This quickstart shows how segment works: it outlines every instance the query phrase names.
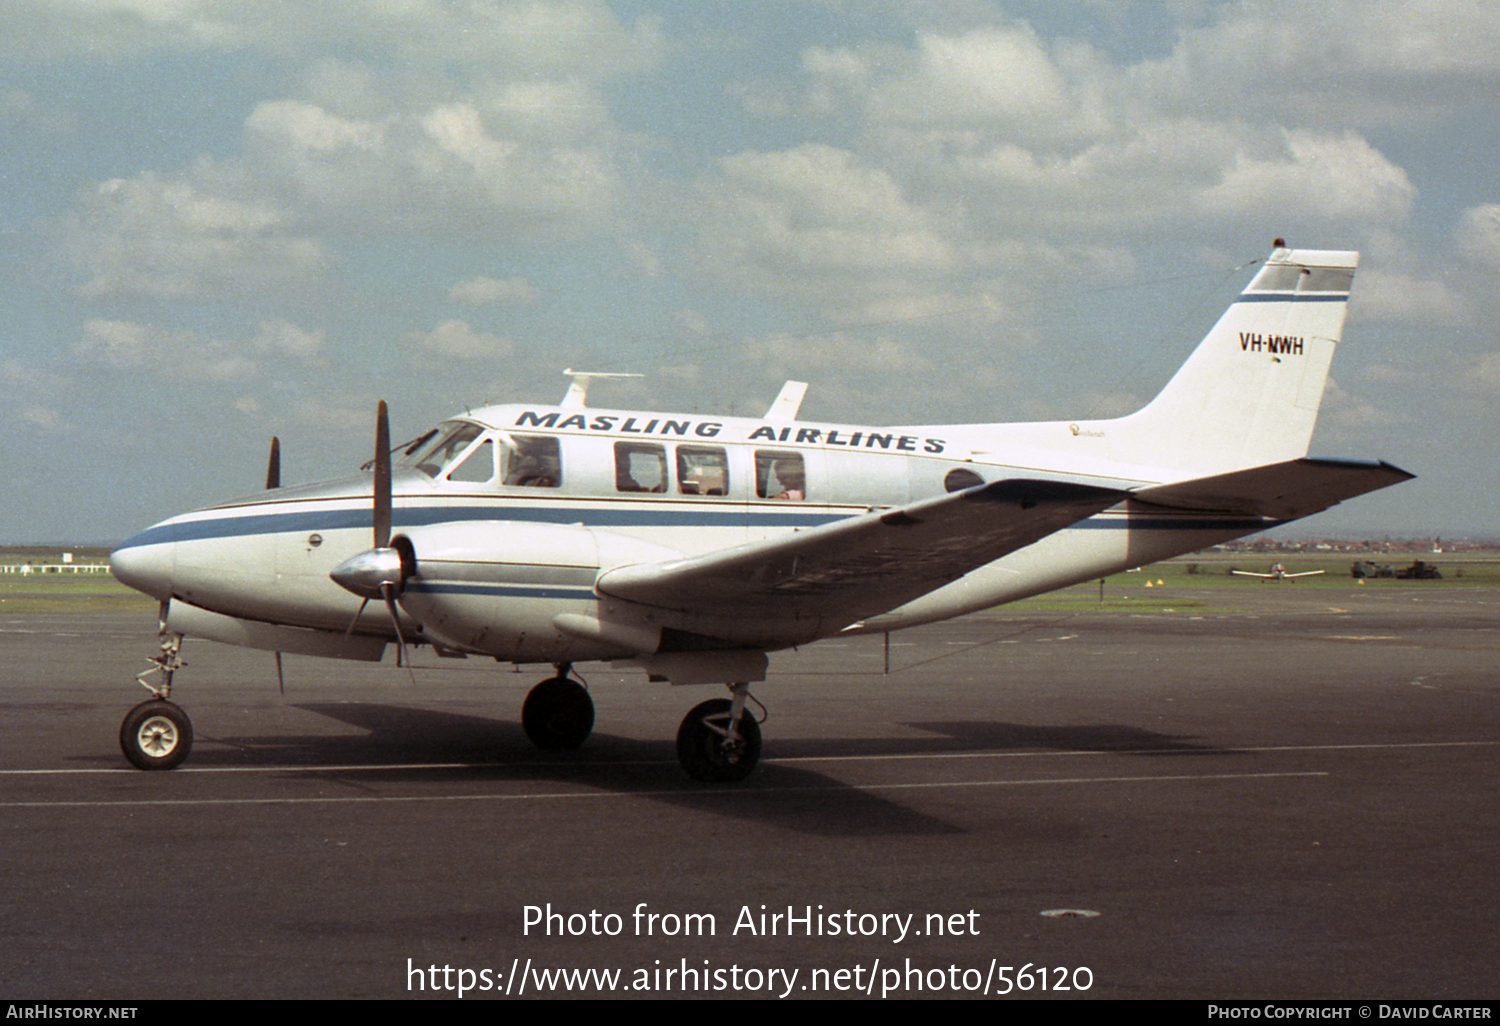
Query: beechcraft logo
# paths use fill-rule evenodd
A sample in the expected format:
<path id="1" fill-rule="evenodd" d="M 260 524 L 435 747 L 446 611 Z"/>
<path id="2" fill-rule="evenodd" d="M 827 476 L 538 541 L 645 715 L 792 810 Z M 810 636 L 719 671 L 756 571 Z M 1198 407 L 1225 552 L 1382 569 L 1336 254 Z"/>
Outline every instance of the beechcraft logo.
<path id="1" fill-rule="evenodd" d="M 1303 355 L 1304 338 L 1289 336 L 1263 336 L 1258 333 L 1240 332 L 1239 336 L 1242 352 L 1262 352 L 1274 354 Z"/>

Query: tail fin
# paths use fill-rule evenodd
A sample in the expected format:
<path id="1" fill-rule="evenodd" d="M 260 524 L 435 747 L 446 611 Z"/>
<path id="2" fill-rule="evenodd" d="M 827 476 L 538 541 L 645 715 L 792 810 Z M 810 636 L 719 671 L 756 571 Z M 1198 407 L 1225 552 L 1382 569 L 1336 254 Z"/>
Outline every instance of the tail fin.
<path id="1" fill-rule="evenodd" d="M 1157 397 L 1144 408 L 1109 425 L 1117 455 L 1131 454 L 1136 461 L 1195 475 L 1225 472 L 1295 459 L 1306 456 L 1336 343 L 1341 335 L 1358 252 L 1289 250 L 1279 243 L 1259 272 Z"/>

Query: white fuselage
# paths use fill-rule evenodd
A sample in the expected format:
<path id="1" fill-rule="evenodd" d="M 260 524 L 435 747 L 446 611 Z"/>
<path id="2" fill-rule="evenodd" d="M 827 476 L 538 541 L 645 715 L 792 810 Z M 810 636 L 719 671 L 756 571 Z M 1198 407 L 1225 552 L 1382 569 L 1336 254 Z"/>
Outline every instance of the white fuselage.
<path id="1" fill-rule="evenodd" d="M 1068 447 L 1091 437 L 1076 425 L 1056 425 L 1039 446 L 1037 424 L 1022 443 L 1002 425 L 889 428 L 638 413 L 566 407 L 493 406 L 444 424 L 433 446 L 407 454 L 394 473 L 392 529 L 414 548 L 417 571 L 401 599 L 404 627 L 442 646 L 521 662 L 621 658 L 656 650 L 665 631 L 760 648 L 786 647 L 844 631 L 893 630 L 981 609 L 1199 548 L 1268 527 L 1261 518 L 1203 515 L 1122 504 L 860 623 L 809 621 L 772 640 L 753 625 L 718 622 L 686 612 L 632 609 L 595 591 L 598 576 L 620 566 L 718 551 L 984 483 L 1053 474 L 1118 489 L 1162 482 L 1168 475 L 1154 468 L 1116 464 Z M 320 485 L 278 489 L 171 518 L 125 541 L 111 559 L 119 579 L 158 598 L 250 623 L 343 634 L 354 620 L 361 602 L 328 577 L 338 564 L 371 545 L 371 493 L 368 475 Z M 358 617 L 356 635 L 393 636 L 385 610 L 372 604 Z M 299 650 L 272 632 L 260 645 Z M 537 472 L 537 452 L 545 456 L 546 474 Z"/>

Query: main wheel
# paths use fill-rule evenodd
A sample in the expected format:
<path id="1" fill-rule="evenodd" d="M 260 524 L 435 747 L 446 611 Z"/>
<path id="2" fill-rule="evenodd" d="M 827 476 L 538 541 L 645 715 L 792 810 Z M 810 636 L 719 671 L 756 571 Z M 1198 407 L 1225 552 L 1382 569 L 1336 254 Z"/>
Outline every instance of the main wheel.
<path id="1" fill-rule="evenodd" d="M 529 692 L 522 709 L 522 725 L 529 739 L 540 748 L 547 750 L 565 750 L 579 748 L 590 735 L 594 722 L 595 712 L 591 697 L 583 686 L 569 678 L 557 677 L 540 682 Z"/>
<path id="2" fill-rule="evenodd" d="M 691 777 L 704 782 L 730 782 L 742 780 L 753 771 L 758 761 L 762 743 L 760 727 L 748 710 L 742 710 L 738 725 L 738 740 L 731 742 L 728 735 L 732 703 L 726 699 L 716 699 L 701 703 L 690 711 L 682 722 L 677 735 L 677 752 L 680 764 Z"/>
<path id="3" fill-rule="evenodd" d="M 152 699 L 137 705 L 127 715 L 121 724 L 120 741 L 123 753 L 132 764 L 143 770 L 168 770 L 176 767 L 189 755 L 194 735 L 189 718 L 179 706 L 163 699 Z"/>

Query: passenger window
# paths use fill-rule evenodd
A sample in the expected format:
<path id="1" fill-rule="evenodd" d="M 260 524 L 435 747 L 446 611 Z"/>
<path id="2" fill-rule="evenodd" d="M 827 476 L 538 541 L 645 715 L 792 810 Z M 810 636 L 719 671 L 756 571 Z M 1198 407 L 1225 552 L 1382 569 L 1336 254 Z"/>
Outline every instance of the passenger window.
<path id="1" fill-rule="evenodd" d="M 615 461 L 617 490 L 624 492 L 664 493 L 667 489 L 667 466 L 664 446 L 642 443 L 620 442 L 615 444 Z"/>
<path id="2" fill-rule="evenodd" d="M 561 486 L 561 457 L 558 439 L 550 436 L 537 436 L 517 435 L 510 438 L 505 450 L 504 485 L 553 488 Z"/>
<path id="3" fill-rule="evenodd" d="M 801 501 L 806 498 L 805 469 L 802 455 L 792 452 L 756 451 L 756 467 L 757 495 L 761 498 L 767 498 L 791 501 Z"/>
<path id="4" fill-rule="evenodd" d="M 975 472 L 966 468 L 954 468 L 948 472 L 944 479 L 945 490 L 950 493 L 960 491 L 983 484 L 984 480 Z"/>
<path id="5" fill-rule="evenodd" d="M 680 493 L 687 495 L 722 496 L 728 493 L 728 468 L 725 450 L 721 448 L 678 446 L 676 450 L 677 472 Z"/>
<path id="6" fill-rule="evenodd" d="M 487 438 L 481 445 L 476 446 L 464 460 L 447 475 L 448 480 L 456 482 L 471 483 L 487 483 L 495 478 L 494 443 Z"/>

